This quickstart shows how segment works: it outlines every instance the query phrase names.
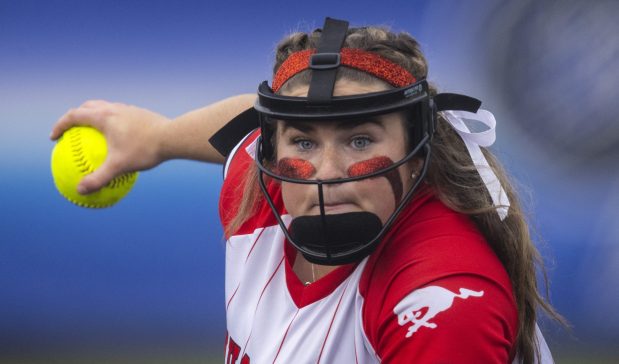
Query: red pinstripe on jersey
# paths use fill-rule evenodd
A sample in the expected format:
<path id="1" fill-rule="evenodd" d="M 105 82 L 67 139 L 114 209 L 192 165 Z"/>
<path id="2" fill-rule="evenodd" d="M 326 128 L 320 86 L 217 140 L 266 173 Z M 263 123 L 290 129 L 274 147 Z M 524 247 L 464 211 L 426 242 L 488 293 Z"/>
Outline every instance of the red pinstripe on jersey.
<path id="1" fill-rule="evenodd" d="M 331 319 L 327 333 L 323 342 L 317 363 L 321 363 L 320 362 L 324 349 L 325 345 L 327 341 L 336 316 L 339 310 L 340 305 L 348 287 L 348 283 L 346 287 L 343 291 L 341 295 L 336 308 Z"/>
<path id="2" fill-rule="evenodd" d="M 258 236 L 255 240 L 251 248 L 246 257 L 245 262 L 248 260 L 255 247 L 258 242 L 264 231 L 264 229 L 262 229 L 258 235 Z"/>
<path id="3" fill-rule="evenodd" d="M 291 320 L 281 341 L 280 345 L 279 345 L 277 353 L 273 361 L 273 363 L 275 363 L 287 336 L 291 326 L 292 326 L 292 324 L 296 318 L 300 310 L 298 308 L 295 314 Z"/>
<path id="4" fill-rule="evenodd" d="M 227 311 L 229 307 L 231 302 L 232 302 L 232 300 L 235 296 L 238 291 L 238 290 L 240 286 L 240 283 L 236 288 L 234 292 L 228 301 L 227 306 L 226 304 L 226 309 Z"/>
<path id="5" fill-rule="evenodd" d="M 269 279 L 263 288 L 255 308 L 254 312 L 256 312 L 257 311 L 263 296 L 266 289 L 269 285 L 272 282 L 273 278 L 282 265 L 284 259 L 283 256 L 276 268 L 271 275 Z M 251 338 L 253 330 L 253 326 L 243 348 L 242 354 L 244 354 L 248 344 Z"/>
<path id="6" fill-rule="evenodd" d="M 257 238 L 255 240 L 252 246 L 252 247 L 246 257 L 245 262 L 248 260 L 255 246 L 262 235 L 262 234 L 264 231 L 264 229 L 262 229 L 259 234 Z M 234 297 L 240 286 L 240 283 L 239 283 L 236 288 L 234 292 L 230 298 L 226 306 L 226 310 L 227 310 Z"/>

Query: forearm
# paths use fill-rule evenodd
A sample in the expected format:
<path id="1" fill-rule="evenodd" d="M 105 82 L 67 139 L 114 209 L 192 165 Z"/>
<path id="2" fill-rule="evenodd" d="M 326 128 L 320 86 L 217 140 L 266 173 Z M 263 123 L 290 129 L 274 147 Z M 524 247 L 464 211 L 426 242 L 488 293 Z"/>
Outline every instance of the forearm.
<path id="1" fill-rule="evenodd" d="M 160 150 L 163 160 L 176 159 L 189 159 L 222 164 L 225 158 L 217 152 L 209 142 L 209 138 L 229 121 L 245 110 L 254 105 L 256 94 L 244 94 L 231 97 L 202 108 L 194 110 L 179 116 L 162 127 L 161 142 Z"/>

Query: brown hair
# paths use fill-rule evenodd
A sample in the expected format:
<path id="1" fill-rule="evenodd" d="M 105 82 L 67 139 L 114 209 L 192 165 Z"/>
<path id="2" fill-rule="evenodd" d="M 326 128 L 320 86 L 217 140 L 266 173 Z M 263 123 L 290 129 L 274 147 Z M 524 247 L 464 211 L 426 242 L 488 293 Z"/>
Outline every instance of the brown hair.
<path id="1" fill-rule="evenodd" d="M 536 278 L 536 267 L 542 272 L 546 284 L 547 280 L 542 259 L 531 238 L 526 217 L 514 190 L 505 172 L 489 150 L 482 148 L 484 155 L 503 186 L 511 203 L 508 216 L 504 220 L 500 220 L 486 187 L 475 167 L 462 140 L 448 123 L 438 114 L 435 134 L 431 143 L 432 155 L 425 181 L 434 187 L 438 198 L 451 209 L 469 215 L 479 228 L 507 271 L 511 281 L 518 310 L 519 325 L 515 348 L 523 363 L 533 363 L 536 351 L 535 330 L 537 311 L 540 307 L 551 317 L 562 323 L 566 322 L 539 293 Z M 377 53 L 408 70 L 418 80 L 426 78 L 428 69 L 427 63 L 416 40 L 406 33 L 395 33 L 380 27 L 350 28 L 343 47 L 358 48 Z M 238 212 L 226 229 L 226 236 L 230 236 L 252 215 L 259 199 L 263 198 L 257 184 L 257 168 L 253 166 L 246 176 L 243 191 L 243 198 Z M 282 40 L 277 47 L 276 61 L 273 70 L 274 74 L 290 54 L 306 49 L 316 49 L 321 31 L 309 33 L 295 33 Z M 337 77 L 365 83 L 385 82 L 363 72 L 342 66 Z M 304 71 L 289 79 L 278 92 L 285 92 L 297 86 L 309 84 L 310 71 Z"/>

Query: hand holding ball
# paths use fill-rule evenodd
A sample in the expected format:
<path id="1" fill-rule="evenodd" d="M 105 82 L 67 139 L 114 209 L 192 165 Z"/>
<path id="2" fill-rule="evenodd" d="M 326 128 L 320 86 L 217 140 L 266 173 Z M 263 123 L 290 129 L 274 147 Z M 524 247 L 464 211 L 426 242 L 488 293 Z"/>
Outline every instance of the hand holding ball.
<path id="1" fill-rule="evenodd" d="M 112 206 L 126 195 L 131 189 L 137 178 L 137 172 L 128 173 L 117 177 L 97 192 L 87 195 L 82 195 L 77 192 L 77 186 L 83 177 L 93 172 L 104 162 L 107 155 L 107 143 L 102 133 L 92 127 L 78 126 L 69 129 L 61 136 L 53 150 L 51 160 L 51 168 L 55 184 L 60 194 L 73 203 L 82 207 L 95 208 L 102 208 Z"/>

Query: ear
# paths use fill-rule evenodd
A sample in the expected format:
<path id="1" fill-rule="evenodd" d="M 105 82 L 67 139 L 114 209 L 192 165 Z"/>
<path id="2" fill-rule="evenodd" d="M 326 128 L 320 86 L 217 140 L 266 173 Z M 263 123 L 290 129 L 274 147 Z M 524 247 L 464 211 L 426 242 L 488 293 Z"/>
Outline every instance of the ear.
<path id="1" fill-rule="evenodd" d="M 423 167 L 423 161 L 421 158 L 415 157 L 410 160 L 407 164 L 409 167 L 411 172 L 410 174 L 412 179 L 415 180 L 419 175 Z"/>

